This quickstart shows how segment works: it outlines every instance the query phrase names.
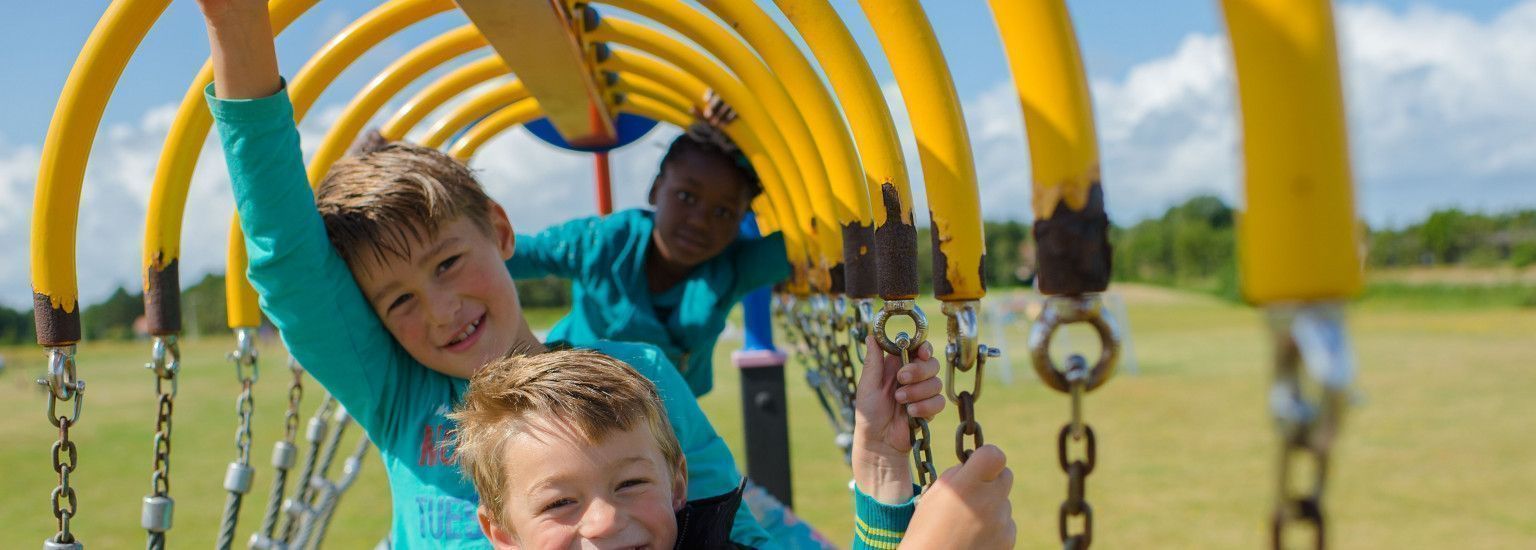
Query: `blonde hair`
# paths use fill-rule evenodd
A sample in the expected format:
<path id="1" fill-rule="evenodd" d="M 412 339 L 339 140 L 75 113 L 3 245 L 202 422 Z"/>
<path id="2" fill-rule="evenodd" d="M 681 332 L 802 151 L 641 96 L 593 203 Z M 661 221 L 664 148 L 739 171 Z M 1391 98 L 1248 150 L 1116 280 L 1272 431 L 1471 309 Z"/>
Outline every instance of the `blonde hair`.
<path id="1" fill-rule="evenodd" d="M 472 481 L 485 505 L 493 511 L 495 519 L 505 527 L 506 466 L 502 455 L 508 438 L 519 432 L 535 417 L 558 418 L 575 427 L 588 444 L 596 444 L 609 434 L 634 429 L 643 423 L 652 431 L 657 447 L 677 476 L 683 467 L 680 445 L 672 430 L 655 385 L 626 363 L 596 351 L 568 349 L 500 359 L 485 366 L 472 378 L 467 395 L 449 418 L 457 422 L 453 457 Z"/>

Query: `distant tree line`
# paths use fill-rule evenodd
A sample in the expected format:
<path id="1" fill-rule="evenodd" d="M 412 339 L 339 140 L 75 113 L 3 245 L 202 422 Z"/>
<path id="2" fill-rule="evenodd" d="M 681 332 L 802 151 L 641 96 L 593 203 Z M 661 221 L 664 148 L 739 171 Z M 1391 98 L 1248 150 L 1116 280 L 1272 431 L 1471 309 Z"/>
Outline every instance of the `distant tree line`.
<path id="1" fill-rule="evenodd" d="M 1168 209 L 1162 216 L 1111 229 L 1115 279 L 1194 288 L 1236 298 L 1235 228 L 1237 213 L 1216 196 L 1197 196 Z M 1395 229 L 1368 230 L 1366 263 L 1374 267 L 1400 267 L 1430 265 L 1510 266 L 1522 268 L 1536 263 L 1536 209 L 1490 214 L 1445 209 L 1434 212 L 1422 222 Z M 989 289 L 1032 283 L 1034 256 L 1028 221 L 984 222 L 987 254 L 984 276 Z M 85 308 L 81 315 L 83 336 L 88 339 L 135 338 L 134 324 L 144 313 L 142 295 L 119 288 L 102 302 Z M 223 275 L 214 274 L 182 290 L 184 333 L 192 335 L 227 333 Z M 517 282 L 521 303 L 528 308 L 566 308 L 571 302 L 570 284 L 561 278 L 549 277 Z M 0 344 L 24 344 L 36 340 L 32 312 L 0 308 Z M 918 268 L 922 288 L 932 289 L 932 259 L 929 228 L 918 229 Z"/>

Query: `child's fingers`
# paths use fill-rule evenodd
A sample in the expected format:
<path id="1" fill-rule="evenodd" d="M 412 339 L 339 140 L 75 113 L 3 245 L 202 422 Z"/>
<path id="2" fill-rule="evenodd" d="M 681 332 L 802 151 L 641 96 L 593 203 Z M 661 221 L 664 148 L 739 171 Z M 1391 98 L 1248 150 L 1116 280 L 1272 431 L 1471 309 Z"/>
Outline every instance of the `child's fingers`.
<path id="1" fill-rule="evenodd" d="M 908 404 L 906 409 L 909 416 L 916 418 L 922 418 L 931 419 L 941 413 L 946 405 L 946 399 L 942 396 L 933 396 L 914 403 Z"/>
<path id="2" fill-rule="evenodd" d="M 916 360 L 927 360 L 933 358 L 933 346 L 931 342 L 925 341 L 919 348 L 915 356 Z"/>
<path id="3" fill-rule="evenodd" d="M 898 381 L 903 384 L 910 384 L 928 379 L 935 379 L 939 371 L 939 362 L 931 358 L 923 358 L 906 365 L 902 367 L 898 374 Z"/>
<path id="4" fill-rule="evenodd" d="M 942 383 L 936 378 L 929 378 L 914 384 L 899 387 L 895 393 L 895 397 L 898 402 L 904 404 L 909 404 L 928 399 L 928 398 L 941 395 L 942 389 Z"/>

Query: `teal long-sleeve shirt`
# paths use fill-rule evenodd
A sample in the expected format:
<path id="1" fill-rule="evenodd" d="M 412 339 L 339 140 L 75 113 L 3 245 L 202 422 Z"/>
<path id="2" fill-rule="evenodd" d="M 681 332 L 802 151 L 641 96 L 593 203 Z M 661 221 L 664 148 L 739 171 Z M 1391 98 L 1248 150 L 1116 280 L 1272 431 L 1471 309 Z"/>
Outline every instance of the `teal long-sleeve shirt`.
<path id="1" fill-rule="evenodd" d="M 701 396 L 712 390 L 714 347 L 733 305 L 752 290 L 782 280 L 790 275 L 782 234 L 775 233 L 759 239 L 740 239 L 728 246 L 721 254 L 693 269 L 683 281 L 659 294 L 650 291 L 645 266 L 654 225 L 653 212 L 633 208 L 602 217 L 581 218 L 550 227 L 535 234 L 517 234 L 515 254 L 506 264 L 514 278 L 523 279 L 553 275 L 572 280 L 572 311 L 553 328 L 549 337 L 578 344 L 605 339 L 644 342 L 659 346 L 679 367 L 694 395 Z"/>
<path id="2" fill-rule="evenodd" d="M 264 99 L 222 100 L 213 97 L 211 85 L 205 93 L 221 138 L 249 258 L 248 277 L 260 296 L 262 308 L 279 330 L 292 355 L 348 410 L 379 448 L 390 479 L 394 545 L 404 548 L 489 548 L 476 520 L 477 493 L 443 449 L 455 426 L 446 417 L 467 389 L 467 381 L 443 375 L 422 365 L 399 346 L 370 307 L 343 260 L 331 246 L 308 184 L 292 109 L 285 90 Z M 590 341 L 572 344 L 598 349 L 630 364 L 656 384 L 687 460 L 689 497 L 700 498 L 727 493 L 737 487 L 741 478 L 728 447 L 712 428 L 668 357 L 651 345 Z M 771 547 L 766 534 L 743 506 L 732 528 L 732 541 L 754 547 Z"/>

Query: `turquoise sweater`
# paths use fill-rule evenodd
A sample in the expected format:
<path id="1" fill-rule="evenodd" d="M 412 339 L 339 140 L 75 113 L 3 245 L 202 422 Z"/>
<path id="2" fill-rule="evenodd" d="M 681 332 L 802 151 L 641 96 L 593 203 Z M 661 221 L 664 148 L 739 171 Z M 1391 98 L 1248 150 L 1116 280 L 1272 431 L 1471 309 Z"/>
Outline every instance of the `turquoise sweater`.
<path id="1" fill-rule="evenodd" d="M 249 279 L 260 295 L 262 308 L 279 330 L 291 353 L 353 416 L 380 450 L 392 491 L 394 545 L 405 548 L 488 548 L 475 518 L 478 499 L 473 487 L 440 448 L 454 426 L 444 415 L 460 400 L 468 382 L 438 373 L 417 362 L 396 343 L 366 301 L 349 270 L 329 242 L 308 183 L 293 114 L 286 92 L 255 100 L 221 100 L 213 97 L 211 85 L 205 93 L 221 137 L 249 257 Z M 688 493 L 693 499 L 723 494 L 736 488 L 741 478 L 728 447 L 715 433 L 672 363 L 655 346 L 588 341 L 575 344 L 590 346 L 629 363 L 656 383 L 689 465 Z M 767 536 L 743 506 L 736 517 L 731 540 L 748 546 L 768 547 Z"/>
<path id="2" fill-rule="evenodd" d="M 721 254 L 692 270 L 684 281 L 661 293 L 651 293 L 644 269 L 654 223 L 652 211 L 634 208 L 602 217 L 581 218 L 553 226 L 533 235 L 518 234 L 515 254 L 506 264 L 515 279 L 533 278 L 551 275 L 572 279 L 573 301 L 572 311 L 553 328 L 549 337 L 579 344 L 601 340 L 641 341 L 659 346 L 673 362 L 682 366 L 683 377 L 697 397 L 712 390 L 714 347 L 731 309 L 746 293 L 790 276 L 782 235 L 777 233 L 758 239 L 741 239 L 728 246 Z"/>

